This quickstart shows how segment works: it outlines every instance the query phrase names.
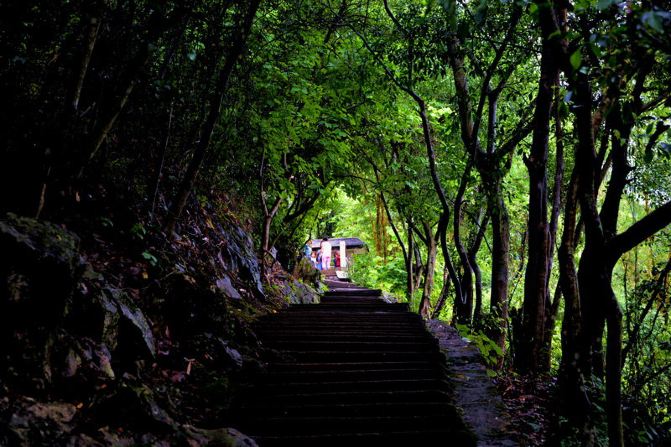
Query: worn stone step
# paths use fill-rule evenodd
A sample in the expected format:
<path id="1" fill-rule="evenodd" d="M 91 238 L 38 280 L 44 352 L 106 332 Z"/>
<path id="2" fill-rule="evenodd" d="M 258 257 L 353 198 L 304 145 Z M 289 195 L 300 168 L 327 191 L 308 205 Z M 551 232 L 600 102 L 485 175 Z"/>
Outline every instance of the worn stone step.
<path id="1" fill-rule="evenodd" d="M 339 327 L 322 327 L 317 332 L 312 328 L 301 327 L 292 329 L 288 331 L 286 326 L 279 326 L 260 326 L 255 328 L 257 333 L 263 337 L 267 336 L 271 337 L 285 335 L 287 336 L 298 337 L 302 336 L 309 340 L 312 336 L 326 337 L 330 336 L 355 337 L 359 336 L 364 337 L 377 337 L 393 339 L 396 337 L 431 337 L 426 332 L 417 328 L 419 330 L 409 330 L 405 327 L 394 330 L 388 329 L 381 330 L 377 328 L 358 328 L 349 326 Z"/>
<path id="2" fill-rule="evenodd" d="M 336 329 L 338 328 L 360 330 L 375 329 L 381 331 L 392 330 L 396 328 L 403 331 L 414 330 L 421 332 L 426 332 L 419 321 L 407 320 L 396 320 L 392 319 L 384 320 L 372 320 L 368 321 L 355 319 L 347 320 L 310 319 L 307 316 L 305 319 L 295 318 L 284 318 L 271 321 L 266 321 L 254 326 L 255 329 L 262 329 L 280 327 L 287 329 L 295 328 L 298 329 L 304 329 L 311 328 L 317 332 L 321 329 Z"/>
<path id="3" fill-rule="evenodd" d="M 394 390 L 386 391 L 382 390 L 362 391 L 314 391 L 281 393 L 281 390 L 271 396 L 253 396 L 245 405 L 255 407 L 273 405 L 317 404 L 332 405 L 376 402 L 381 403 L 396 403 L 400 402 L 413 403 L 432 401 L 442 401 L 449 402 L 449 393 L 443 389 L 437 388 L 433 389 L 413 390 Z"/>
<path id="4" fill-rule="evenodd" d="M 365 431 L 352 433 L 345 432 L 325 433 L 309 435 L 271 435 L 259 436 L 255 438 L 260 447 L 287 446 L 297 447 L 308 446 L 313 447 L 317 446 L 321 447 L 344 446 L 350 447 L 367 446 L 388 446 L 403 445 L 416 446 L 435 445 L 442 440 L 449 439 L 449 446 L 460 447 L 476 446 L 476 442 L 469 433 L 455 430 L 450 426 L 443 428 L 434 428 L 430 430 L 394 430 L 382 432 Z"/>
<path id="5" fill-rule="evenodd" d="M 408 361 L 419 360 L 430 357 L 439 362 L 439 351 L 435 350 L 429 350 L 420 352 L 402 351 L 368 351 L 363 350 L 359 351 L 282 351 L 280 356 L 303 362 L 316 362 L 320 361 L 333 362 L 331 361 L 343 362 L 380 361 Z"/>
<path id="6" fill-rule="evenodd" d="M 338 302 L 334 303 L 329 302 L 318 304 L 308 304 L 294 305 L 283 311 L 288 313 L 305 312 L 313 312 L 322 313 L 335 312 L 342 313 L 365 312 L 382 312 L 386 313 L 399 312 L 408 312 L 408 303 L 385 303 L 381 301 L 378 303 L 365 302 L 345 303 Z"/>
<path id="7" fill-rule="evenodd" d="M 354 326 L 358 325 L 362 330 L 368 327 L 391 326 L 400 326 L 413 327 L 424 330 L 424 328 L 421 321 L 403 314 L 367 314 L 363 315 L 351 314 L 346 318 L 330 314 L 287 314 L 279 315 L 276 319 L 261 320 L 254 327 L 262 327 L 292 324 L 291 325 L 322 327 L 323 326 Z M 366 322 L 365 326 L 361 325 Z"/>
<path id="8" fill-rule="evenodd" d="M 402 308 L 403 305 L 393 309 L 388 310 L 383 308 L 368 308 L 370 305 L 360 305 L 352 306 L 340 304 L 335 304 L 332 309 L 319 308 L 322 305 L 313 305 L 313 308 L 295 309 L 289 309 L 278 314 L 276 318 L 295 318 L 300 315 L 306 318 L 316 317 L 319 318 L 339 318 L 346 320 L 356 318 L 360 319 L 377 318 L 381 318 L 405 320 L 409 321 L 416 320 L 415 315 Z M 339 310 L 336 306 L 341 307 Z"/>
<path id="9" fill-rule="evenodd" d="M 310 416 L 319 415 L 327 417 L 334 416 L 347 416 L 376 415 L 385 416 L 426 415 L 436 414 L 453 411 L 453 405 L 443 401 L 434 402 L 375 402 L 332 404 L 315 403 L 311 404 L 287 404 L 283 402 L 275 403 L 270 402 L 263 406 L 256 406 L 242 409 L 245 418 L 248 412 L 255 417 L 260 416 L 276 416 L 280 415 L 295 416 Z"/>
<path id="10" fill-rule="evenodd" d="M 339 318 L 343 320 L 358 319 L 395 319 L 407 321 L 422 321 L 419 315 L 408 312 L 399 307 L 396 310 L 388 311 L 384 308 L 370 309 L 350 309 L 355 306 L 335 305 L 331 305 L 341 307 L 341 309 L 325 309 L 320 307 L 323 305 L 310 305 L 310 307 L 292 310 L 290 309 L 279 313 L 270 317 L 261 319 L 258 321 L 264 321 L 280 319 L 296 318 L 303 315 L 316 318 Z M 390 303 L 389 306 L 397 306 Z M 362 305 L 363 308 L 368 305 Z"/>
<path id="11" fill-rule="evenodd" d="M 437 345 L 426 340 L 418 341 L 356 341 L 348 340 L 344 341 L 328 340 L 287 340 L 269 339 L 264 342 L 266 346 L 270 346 L 274 349 L 286 351 L 327 351 L 350 352 L 368 351 L 387 352 L 410 352 L 417 353 L 437 351 Z"/>
<path id="12" fill-rule="evenodd" d="M 284 323 L 282 324 L 271 324 L 265 325 L 256 329 L 257 333 L 262 337 L 266 336 L 270 337 L 276 334 L 282 333 L 287 335 L 324 334 L 322 335 L 335 334 L 350 334 L 357 333 L 363 336 L 368 335 L 401 334 L 416 336 L 422 336 L 425 332 L 422 328 L 414 325 L 386 324 L 374 325 L 357 331 L 356 324 L 326 324 L 313 326 L 308 325 Z M 309 335 L 305 338 L 309 339 Z"/>
<path id="13" fill-rule="evenodd" d="M 310 416 L 287 416 L 283 415 L 274 417 L 257 417 L 255 427 L 250 427 L 252 436 L 262 436 L 266 434 L 278 435 L 283 433 L 290 434 L 300 432 L 307 435 L 328 432 L 338 432 L 351 433 L 371 431 L 381 432 L 399 430 L 419 430 L 440 427 L 445 424 L 445 420 L 455 415 L 455 410 L 433 415 L 406 415 L 392 416 L 384 415 L 380 416 L 368 415 L 358 416 L 354 415 L 340 416 L 324 416 L 320 415 Z"/>
<path id="14" fill-rule="evenodd" d="M 398 369 L 432 368 L 439 367 L 434 362 L 424 357 L 423 359 L 411 361 L 385 361 L 335 362 L 331 361 L 323 362 L 304 362 L 278 361 L 270 365 L 270 372 L 295 371 L 303 371 L 307 372 L 316 371 L 327 371 L 332 372 L 362 370 L 400 370 Z"/>
<path id="15" fill-rule="evenodd" d="M 346 290 L 330 290 L 325 292 L 323 296 L 381 296 L 383 292 L 379 289 L 374 289 L 358 288 L 360 289 L 353 288 L 349 288 Z"/>
<path id="16" fill-rule="evenodd" d="M 413 378 L 420 379 L 441 379 L 444 373 L 439 369 L 432 365 L 428 365 L 423 368 L 388 369 L 390 368 L 378 369 L 352 369 L 336 371 L 332 370 L 314 370 L 286 369 L 282 371 L 275 371 L 267 373 L 259 379 L 266 382 L 285 383 L 294 383 L 298 382 L 307 383 L 317 383 L 343 381 L 374 380 L 389 380 Z"/>
<path id="17" fill-rule="evenodd" d="M 321 304 L 345 304 L 349 305 L 372 304 L 383 304 L 385 303 L 381 298 L 377 297 L 362 297 L 340 296 L 325 296 L 321 298 Z"/>
<path id="18" fill-rule="evenodd" d="M 236 412 L 242 431 L 256 438 L 260 446 L 275 445 L 343 446 L 372 445 L 427 445 L 439 436 L 449 445 L 469 447 L 475 444 L 450 401 L 451 390 L 443 357 L 434 338 L 429 335 L 420 316 L 409 312 L 407 304 L 389 304 L 382 301 L 380 290 L 354 289 L 349 287 L 325 293 L 320 304 L 291 306 L 286 310 L 261 319 L 254 326 L 270 362 L 266 371 L 256 377 L 255 385 L 248 389 Z"/>
<path id="19" fill-rule="evenodd" d="M 314 392 L 345 392 L 368 391 L 382 391 L 389 392 L 402 390 L 409 391 L 419 391 L 429 389 L 441 389 L 449 392 L 449 387 L 444 380 L 436 379 L 426 379 L 414 378 L 366 380 L 362 378 L 358 380 L 313 382 L 262 382 L 254 389 L 254 393 L 271 396 L 279 390 L 284 394 L 292 391 L 298 394 Z"/>
<path id="20" fill-rule="evenodd" d="M 305 322 L 288 320 L 282 321 L 269 322 L 255 327 L 259 332 L 268 331 L 275 331 L 282 330 L 288 333 L 303 333 L 308 330 L 314 333 L 327 333 L 336 331 L 347 332 L 357 331 L 357 327 L 361 326 L 363 323 L 357 321 L 345 322 Z M 361 333 L 375 333 L 382 334 L 386 332 L 417 334 L 425 333 L 424 329 L 416 324 L 411 322 L 371 322 L 366 326 L 359 329 Z"/>
<path id="21" fill-rule="evenodd" d="M 377 332 L 363 333 L 355 331 L 340 332 L 334 331 L 327 332 L 323 331 L 316 333 L 307 331 L 295 332 L 266 330 L 260 332 L 270 337 L 270 341 L 274 342 L 283 341 L 310 341 L 314 342 L 319 341 L 348 342 L 387 342 L 391 343 L 400 342 L 425 342 L 436 343 L 430 335 L 419 332 L 410 334 L 402 332 L 392 335 L 385 333 Z"/>

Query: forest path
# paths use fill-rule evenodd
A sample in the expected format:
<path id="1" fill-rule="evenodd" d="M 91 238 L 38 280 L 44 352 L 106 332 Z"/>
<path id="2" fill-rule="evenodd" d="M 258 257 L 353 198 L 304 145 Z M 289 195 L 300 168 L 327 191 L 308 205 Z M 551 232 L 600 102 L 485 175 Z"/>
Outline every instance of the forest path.
<path id="1" fill-rule="evenodd" d="M 444 355 L 418 315 L 410 312 L 406 304 L 388 303 L 382 300 L 380 291 L 342 284 L 323 295 L 321 304 L 294 305 L 259 322 L 256 329 L 263 344 L 274 351 L 267 372 L 257 379 L 255 386 L 238 412 L 239 429 L 257 440 L 259 446 L 280 445 L 397 445 L 404 443 L 419 445 L 438 440 L 454 446 L 475 446 L 475 438 L 466 428 L 452 401 L 452 388 L 448 381 Z"/>

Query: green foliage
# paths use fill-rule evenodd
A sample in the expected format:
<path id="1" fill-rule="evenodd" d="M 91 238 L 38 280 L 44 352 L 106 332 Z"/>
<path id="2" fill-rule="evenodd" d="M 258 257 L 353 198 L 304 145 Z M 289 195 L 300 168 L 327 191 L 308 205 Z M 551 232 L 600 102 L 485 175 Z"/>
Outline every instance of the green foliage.
<path id="1" fill-rule="evenodd" d="M 146 236 L 147 235 L 147 231 L 143 224 L 138 222 L 138 223 L 133 224 L 133 225 L 130 230 L 131 235 L 135 238 L 139 240 L 143 240 Z"/>
<path id="2" fill-rule="evenodd" d="M 492 340 L 481 331 L 474 331 L 466 325 L 461 324 L 457 324 L 456 328 L 461 336 L 471 341 L 479 350 L 486 364 L 491 368 L 495 368 L 503 355 L 502 349 Z M 487 372 L 490 377 L 495 377 L 495 372 L 489 368 Z"/>
<path id="3" fill-rule="evenodd" d="M 142 251 L 142 258 L 148 261 L 152 267 L 154 267 L 158 265 L 158 259 L 155 255 L 148 251 L 144 251 L 143 253 Z"/>
<path id="4" fill-rule="evenodd" d="M 392 258 L 389 262 L 385 263 L 382 257 L 371 253 L 355 255 L 351 271 L 352 280 L 358 284 L 364 285 L 371 288 L 378 288 L 387 291 L 397 298 L 403 297 L 405 293 L 405 287 L 406 275 L 405 266 L 402 258 L 396 257 Z"/>

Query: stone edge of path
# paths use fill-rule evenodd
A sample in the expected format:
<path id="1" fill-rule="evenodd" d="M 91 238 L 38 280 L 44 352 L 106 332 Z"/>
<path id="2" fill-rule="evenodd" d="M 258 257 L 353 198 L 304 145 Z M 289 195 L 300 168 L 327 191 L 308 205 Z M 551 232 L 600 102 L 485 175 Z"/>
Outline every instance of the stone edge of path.
<path id="1" fill-rule="evenodd" d="M 450 377 L 454 388 L 454 402 L 462 410 L 464 420 L 478 438 L 478 447 L 511 447 L 520 445 L 506 434 L 506 430 L 510 425 L 510 416 L 506 413 L 503 401 L 492 379 L 488 377 L 478 348 L 460 336 L 455 328 L 442 321 L 429 319 L 426 323 L 427 328 L 438 341 L 441 350 L 447 359 Z"/>

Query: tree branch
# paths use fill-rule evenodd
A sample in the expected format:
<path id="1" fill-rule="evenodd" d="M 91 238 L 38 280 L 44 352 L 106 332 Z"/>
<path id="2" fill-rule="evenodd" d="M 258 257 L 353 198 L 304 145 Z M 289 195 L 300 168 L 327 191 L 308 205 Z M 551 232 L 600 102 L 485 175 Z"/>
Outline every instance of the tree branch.
<path id="1" fill-rule="evenodd" d="M 626 230 L 611 239 L 606 247 L 614 264 L 623 254 L 632 249 L 659 231 L 663 229 L 671 223 L 671 200 L 662 205 L 632 225 Z"/>

